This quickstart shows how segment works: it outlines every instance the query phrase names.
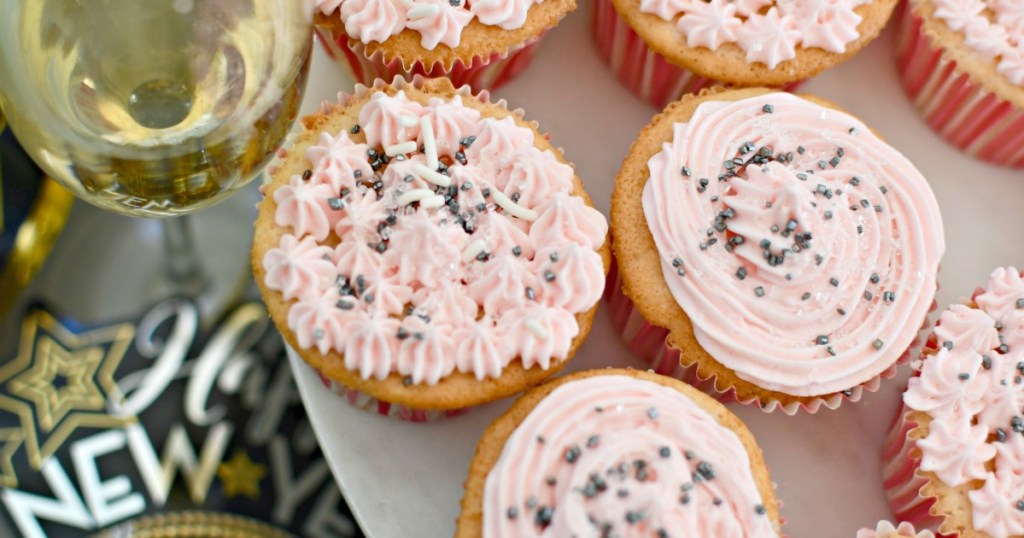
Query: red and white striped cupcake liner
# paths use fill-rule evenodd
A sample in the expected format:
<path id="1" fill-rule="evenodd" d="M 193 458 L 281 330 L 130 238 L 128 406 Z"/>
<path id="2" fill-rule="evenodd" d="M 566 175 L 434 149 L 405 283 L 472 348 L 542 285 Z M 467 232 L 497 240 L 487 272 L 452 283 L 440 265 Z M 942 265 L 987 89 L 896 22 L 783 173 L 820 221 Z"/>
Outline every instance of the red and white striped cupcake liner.
<path id="1" fill-rule="evenodd" d="M 386 61 L 382 52 L 369 54 L 363 44 L 344 34 L 336 35 L 328 28 L 317 26 L 315 31 L 327 54 L 352 75 L 356 82 L 369 85 L 376 79 L 391 80 L 398 76 L 408 80 L 417 75 L 427 78 L 449 77 L 455 87 L 470 86 L 474 92 L 496 89 L 514 79 L 529 65 L 544 34 L 539 35 L 521 46 L 484 57 L 474 57 L 468 66 L 458 59 L 449 69 L 441 62 L 427 65 L 419 61 L 406 65 L 400 58 Z"/>
<path id="2" fill-rule="evenodd" d="M 823 406 L 829 409 L 837 409 L 845 401 L 857 402 L 862 398 L 865 391 L 876 392 L 882 380 L 894 377 L 899 365 L 907 363 L 915 356 L 919 348 L 921 331 L 909 348 L 897 362 L 870 380 L 846 391 L 803 402 L 783 403 L 775 399 L 765 401 L 758 398 L 739 398 L 734 386 L 719 387 L 714 376 L 705 377 L 699 374 L 696 362 L 687 363 L 679 350 L 667 345 L 668 330 L 650 323 L 639 312 L 630 298 L 622 292 L 622 282 L 617 265 L 613 260 L 604 296 L 613 325 L 624 343 L 646 368 L 659 374 L 681 380 L 724 403 L 736 402 L 746 405 L 755 405 L 768 414 L 777 410 L 789 415 L 794 415 L 801 411 L 814 414 Z M 937 303 L 933 303 L 929 315 L 937 309 Z M 931 326 L 927 318 L 921 330 Z"/>
<path id="3" fill-rule="evenodd" d="M 1024 169 L 1024 110 L 999 97 L 971 79 L 969 75 L 959 69 L 955 61 L 947 57 L 943 48 L 937 45 L 922 30 L 923 19 L 912 12 L 909 3 L 904 2 L 900 11 L 896 44 L 897 61 L 903 86 L 908 96 L 931 127 L 951 144 L 971 156 L 995 164 Z"/>
<path id="4" fill-rule="evenodd" d="M 944 521 L 944 517 L 932 515 L 930 511 L 937 499 L 922 495 L 919 490 L 929 481 L 916 473 L 921 463 L 920 452 L 915 450 L 916 443 L 907 436 L 919 424 L 909 419 L 909 409 L 901 402 L 899 411 L 885 439 L 882 457 L 883 486 L 894 516 L 896 520 L 909 522 L 919 529 L 937 531 Z M 938 535 L 947 538 L 955 538 L 955 535 Z"/>
<path id="5" fill-rule="evenodd" d="M 702 89 L 714 86 L 727 86 L 723 82 L 701 76 L 669 62 L 666 58 L 649 48 L 644 41 L 617 12 L 611 0 L 595 0 L 593 6 L 592 32 L 600 54 L 620 81 L 635 94 L 660 109 L 688 93 L 697 93 Z M 795 89 L 804 81 L 798 81 L 787 85 L 783 89 L 790 92 Z"/>

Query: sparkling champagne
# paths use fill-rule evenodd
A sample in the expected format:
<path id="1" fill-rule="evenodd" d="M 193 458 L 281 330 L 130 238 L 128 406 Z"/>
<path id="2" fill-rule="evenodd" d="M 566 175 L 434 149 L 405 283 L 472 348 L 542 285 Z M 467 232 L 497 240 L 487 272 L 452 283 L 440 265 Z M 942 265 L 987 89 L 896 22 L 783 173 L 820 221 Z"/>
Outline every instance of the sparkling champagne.
<path id="1" fill-rule="evenodd" d="M 309 67 L 310 27 L 313 9 L 311 0 L 89 0 L 0 0 L 0 102 L 19 141 L 48 173 L 92 204 L 123 213 L 147 216 L 185 213 L 213 204 L 257 175 L 283 142 L 298 111 Z"/>

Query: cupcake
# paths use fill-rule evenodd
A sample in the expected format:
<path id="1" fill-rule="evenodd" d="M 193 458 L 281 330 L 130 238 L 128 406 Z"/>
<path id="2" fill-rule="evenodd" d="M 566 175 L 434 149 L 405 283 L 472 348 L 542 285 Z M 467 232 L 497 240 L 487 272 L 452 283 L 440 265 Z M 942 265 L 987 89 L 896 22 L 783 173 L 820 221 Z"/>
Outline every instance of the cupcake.
<path id="1" fill-rule="evenodd" d="M 952 305 L 942 312 L 906 391 L 883 454 L 884 486 L 894 514 L 901 520 L 954 537 L 1003 537 L 1024 535 L 1024 411 L 1024 281 L 1016 268 L 999 268 L 991 274 L 986 289 L 976 291 L 969 303 Z"/>
<path id="2" fill-rule="evenodd" d="M 760 89 L 707 91 L 672 104 L 639 134 L 617 177 L 612 202 L 612 233 L 618 273 L 608 293 L 613 320 L 629 347 L 658 372 L 689 381 L 727 401 L 756 403 L 769 411 L 781 406 L 787 413 L 839 406 L 843 398 L 858 400 L 863 389 L 876 390 L 880 376 L 890 376 L 924 323 L 935 298 L 937 269 L 945 246 L 937 203 L 927 183 L 911 163 L 856 118 L 819 99 Z"/>
<path id="3" fill-rule="evenodd" d="M 1010 0 L 908 0 L 901 11 L 896 42 L 897 60 L 905 92 L 930 126 L 950 143 L 971 156 L 999 165 L 1024 169 L 1024 21 L 1020 4 Z"/>
<path id="4" fill-rule="evenodd" d="M 576 7 L 576 0 L 318 0 L 314 27 L 328 53 L 360 83 L 369 84 L 376 78 L 391 80 L 396 76 L 408 78 L 414 75 L 449 78 L 457 87 L 468 84 L 476 91 L 496 89 L 511 80 L 527 67 L 543 35 Z"/>
<path id="5" fill-rule="evenodd" d="M 866 528 L 859 530 L 856 535 L 856 538 L 935 538 L 935 534 L 928 530 L 916 531 L 913 525 L 907 522 L 901 522 L 897 527 L 887 521 L 881 521 L 874 529 Z"/>
<path id="6" fill-rule="evenodd" d="M 605 217 L 593 209 L 579 179 L 560 153 L 519 111 L 508 111 L 503 101 L 491 102 L 443 79 L 418 79 L 409 84 L 398 78 L 392 85 L 358 86 L 355 94 L 303 121 L 304 129 L 273 175 L 259 209 L 253 248 L 253 269 L 270 314 L 289 346 L 320 374 L 327 385 L 362 406 L 416 420 L 426 417 L 409 410 L 456 410 L 511 395 L 537 383 L 564 367 L 589 331 L 610 258 Z"/>
<path id="7" fill-rule="evenodd" d="M 596 0 L 594 10 L 593 31 L 600 53 L 620 81 L 635 93 L 659 108 L 687 93 L 693 93 L 710 86 L 754 87 L 763 86 L 791 89 L 801 81 L 849 58 L 877 37 L 892 13 L 897 0 L 797 0 L 785 2 L 768 0 Z"/>
<path id="8" fill-rule="evenodd" d="M 470 468 L 455 536 L 459 538 L 511 536 L 640 536 L 714 538 L 727 536 L 766 537 L 779 536 L 781 524 L 773 486 L 759 447 L 743 423 L 723 406 L 681 382 L 648 372 L 618 369 L 581 372 L 546 383 L 524 395 L 488 428 L 479 442 Z"/>

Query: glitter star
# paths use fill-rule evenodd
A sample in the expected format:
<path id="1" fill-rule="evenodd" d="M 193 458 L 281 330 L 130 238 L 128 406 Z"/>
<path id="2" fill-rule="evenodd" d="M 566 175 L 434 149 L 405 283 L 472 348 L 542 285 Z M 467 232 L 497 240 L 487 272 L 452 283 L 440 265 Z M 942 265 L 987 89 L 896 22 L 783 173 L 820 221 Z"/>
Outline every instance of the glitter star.
<path id="1" fill-rule="evenodd" d="M 254 499 L 258 499 L 260 495 L 259 484 L 266 473 L 266 469 L 264 465 L 254 463 L 244 451 L 240 450 L 234 453 L 231 460 L 222 463 L 218 466 L 217 475 L 221 480 L 224 493 L 229 499 L 241 495 Z"/>
<path id="2" fill-rule="evenodd" d="M 8 465 L 19 444 L 24 444 L 30 465 L 37 470 L 41 468 L 43 460 L 55 453 L 78 428 L 109 428 L 122 426 L 136 419 L 112 415 L 107 408 L 108 397 L 119 394 L 113 375 L 131 344 L 135 331 L 131 324 L 118 324 L 76 333 L 70 330 L 44 310 L 33 310 L 23 318 L 18 356 L 0 367 L 0 410 L 17 416 L 19 435 L 0 429 L 0 482 L 10 486 L 16 485 L 17 479 Z"/>

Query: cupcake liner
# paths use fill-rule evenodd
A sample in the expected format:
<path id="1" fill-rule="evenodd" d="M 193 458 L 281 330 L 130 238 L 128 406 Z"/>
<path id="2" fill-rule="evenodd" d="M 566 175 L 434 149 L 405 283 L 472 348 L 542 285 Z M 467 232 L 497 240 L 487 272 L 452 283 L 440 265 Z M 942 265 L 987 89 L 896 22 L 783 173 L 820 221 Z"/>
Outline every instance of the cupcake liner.
<path id="1" fill-rule="evenodd" d="M 465 408 L 453 410 L 425 410 L 412 408 L 379 399 L 357 390 L 352 389 L 326 376 L 322 371 L 309 365 L 302 358 L 291 346 L 287 345 L 287 352 L 292 355 L 308 368 L 315 372 L 322 386 L 348 403 L 364 411 L 409 422 L 431 422 L 464 414 L 472 408 Z"/>
<path id="2" fill-rule="evenodd" d="M 894 377 L 899 365 L 907 363 L 917 356 L 922 334 L 930 325 L 930 318 L 937 308 L 937 303 L 933 303 L 921 329 L 908 349 L 895 363 L 880 374 L 861 384 L 845 391 L 801 402 L 783 403 L 776 399 L 764 400 L 754 397 L 740 399 L 734 386 L 719 386 L 715 375 L 705 377 L 699 373 L 697 362 L 688 363 L 678 349 L 673 348 L 667 344 L 668 330 L 650 323 L 639 312 L 630 298 L 622 292 L 622 281 L 614 259 L 608 277 L 604 298 L 614 327 L 629 350 L 648 368 L 659 374 L 682 380 L 723 403 L 737 402 L 744 405 L 757 405 L 763 412 L 770 413 L 777 410 L 791 416 L 801 411 L 814 414 L 823 406 L 829 409 L 838 409 L 844 401 L 858 402 L 865 392 L 876 392 L 882 380 Z"/>
<path id="3" fill-rule="evenodd" d="M 701 76 L 671 63 L 664 57 L 648 47 L 644 41 L 617 12 L 611 0 L 595 0 L 593 12 L 592 33 L 600 54 L 621 82 L 635 94 L 660 109 L 687 93 L 697 93 L 702 89 L 714 86 L 728 86 L 724 82 Z M 803 84 L 802 80 L 785 85 L 782 89 L 790 92 Z"/>
<path id="4" fill-rule="evenodd" d="M 968 155 L 995 164 L 1024 169 L 1024 110 L 990 92 L 964 72 L 922 30 L 923 19 L 912 12 L 909 3 L 904 2 L 899 14 L 896 44 L 897 63 L 905 92 L 934 131 Z"/>
<path id="5" fill-rule="evenodd" d="M 916 443 L 908 436 L 919 425 L 910 418 L 910 410 L 902 403 L 884 442 L 882 456 L 883 487 L 891 509 L 896 520 L 909 522 L 919 529 L 937 531 L 944 521 L 943 517 L 932 515 L 930 510 L 937 500 L 933 497 L 922 495 L 920 489 L 928 483 L 927 479 L 916 473 L 921 461 L 920 451 L 916 450 Z"/>
<path id="6" fill-rule="evenodd" d="M 520 46 L 486 56 L 475 56 L 468 65 L 458 59 L 449 66 L 440 61 L 427 65 L 420 60 L 408 64 L 398 58 L 388 60 L 380 50 L 370 55 L 365 45 L 343 33 L 335 36 L 335 30 L 317 25 L 315 31 L 327 54 L 360 83 L 369 84 L 376 79 L 391 80 L 398 76 L 408 79 L 418 75 L 428 78 L 448 77 L 456 87 L 468 85 L 476 92 L 498 88 L 515 78 L 529 65 L 544 34 L 538 35 Z"/>

